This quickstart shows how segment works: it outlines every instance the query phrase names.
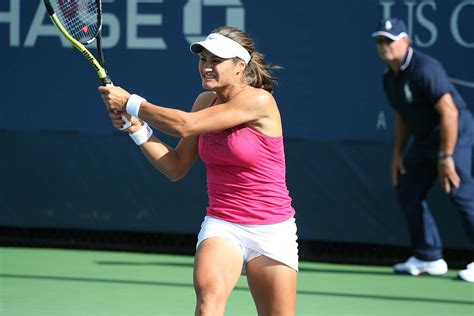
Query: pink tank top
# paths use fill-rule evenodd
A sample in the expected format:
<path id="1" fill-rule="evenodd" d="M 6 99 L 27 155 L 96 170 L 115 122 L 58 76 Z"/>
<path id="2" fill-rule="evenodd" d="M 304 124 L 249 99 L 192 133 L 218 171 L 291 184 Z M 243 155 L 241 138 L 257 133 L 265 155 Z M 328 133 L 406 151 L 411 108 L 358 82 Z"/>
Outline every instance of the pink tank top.
<path id="1" fill-rule="evenodd" d="M 199 154 L 207 168 L 207 179 L 209 206 L 207 208 L 207 215 L 239 224 L 269 224 L 281 222 L 293 217 L 296 212 L 291 205 L 291 200 L 286 184 L 286 173 L 283 137 L 273 137 L 265 135 L 245 125 L 241 125 L 236 127 L 216 132 L 199 135 Z"/>

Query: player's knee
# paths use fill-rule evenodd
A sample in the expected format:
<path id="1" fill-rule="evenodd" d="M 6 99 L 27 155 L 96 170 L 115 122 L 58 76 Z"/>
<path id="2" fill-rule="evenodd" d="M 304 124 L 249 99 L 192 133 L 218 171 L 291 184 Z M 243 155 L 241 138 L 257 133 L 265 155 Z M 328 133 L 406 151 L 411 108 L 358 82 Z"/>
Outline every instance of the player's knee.
<path id="1" fill-rule="evenodd" d="M 258 313 L 259 316 L 294 316 L 295 314 L 295 308 L 291 306 L 287 305 L 283 306 L 284 305 L 277 306 L 270 304 L 265 304 L 265 306 L 263 306 L 257 307 Z"/>
<path id="2" fill-rule="evenodd" d="M 226 289 L 221 289 L 214 287 L 196 287 L 196 301 L 197 309 L 205 314 L 213 311 L 217 313 L 222 310 L 223 311 L 225 307 L 227 301 L 228 295 Z"/>
<path id="3" fill-rule="evenodd" d="M 214 305 L 223 303 L 225 304 L 227 297 L 227 295 L 225 295 L 221 292 L 216 291 L 212 290 L 212 291 L 207 290 L 204 290 L 196 292 L 197 300 L 203 304 L 207 304 Z"/>

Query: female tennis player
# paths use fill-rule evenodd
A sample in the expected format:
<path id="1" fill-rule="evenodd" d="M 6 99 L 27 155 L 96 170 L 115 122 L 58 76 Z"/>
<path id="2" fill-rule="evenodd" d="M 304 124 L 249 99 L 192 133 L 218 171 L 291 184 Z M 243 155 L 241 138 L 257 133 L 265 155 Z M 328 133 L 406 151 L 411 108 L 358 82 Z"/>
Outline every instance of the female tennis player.
<path id="1" fill-rule="evenodd" d="M 113 125 L 119 129 L 124 123 L 119 115 L 125 111 L 134 117 L 128 132 L 152 164 L 173 181 L 177 181 L 187 173 L 199 156 L 206 165 L 209 206 L 198 236 L 194 269 L 194 285 L 197 298 L 195 315 L 224 315 L 226 303 L 241 274 L 245 274 L 259 315 L 295 315 L 298 262 L 298 249 L 294 211 L 286 184 L 284 148 L 281 118 L 276 102 L 272 94 L 272 86 L 277 80 L 271 73 L 277 67 L 267 64 L 262 54 L 257 51 L 253 40 L 244 32 L 232 27 L 222 27 L 213 31 L 204 41 L 193 43 L 190 50 L 199 55 L 199 70 L 205 91 L 196 98 L 191 112 L 155 105 L 119 87 L 98 87 L 103 99 L 109 110 Z M 177 146 L 173 149 L 154 136 L 148 124 L 161 131 L 181 138 Z"/>

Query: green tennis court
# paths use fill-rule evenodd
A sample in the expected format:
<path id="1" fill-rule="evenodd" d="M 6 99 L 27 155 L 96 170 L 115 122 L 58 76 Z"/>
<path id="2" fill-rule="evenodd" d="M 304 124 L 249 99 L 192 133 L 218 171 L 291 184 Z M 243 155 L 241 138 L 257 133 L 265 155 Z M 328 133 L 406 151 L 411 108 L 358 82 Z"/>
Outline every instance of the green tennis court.
<path id="1" fill-rule="evenodd" d="M 102 251 L 20 248 L 0 248 L 0 315 L 11 316 L 27 315 L 32 316 L 135 315 L 194 315 L 194 293 L 192 283 L 192 271 L 193 257 L 187 256 Z M 457 271 L 450 270 L 448 274 L 440 277 L 413 277 L 392 275 L 390 267 L 379 267 L 301 262 L 298 285 L 298 302 L 297 315 L 474 315 L 474 285 L 454 279 Z M 244 277 L 242 277 L 231 297 L 226 310 L 226 315 L 257 315 Z"/>

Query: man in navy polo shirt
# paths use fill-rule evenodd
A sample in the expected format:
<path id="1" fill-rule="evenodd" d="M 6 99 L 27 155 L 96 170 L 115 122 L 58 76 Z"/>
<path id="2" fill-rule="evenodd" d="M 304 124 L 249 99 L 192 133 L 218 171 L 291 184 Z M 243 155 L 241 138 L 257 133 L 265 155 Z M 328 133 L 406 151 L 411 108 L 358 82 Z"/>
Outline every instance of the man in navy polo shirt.
<path id="1" fill-rule="evenodd" d="M 396 190 L 399 202 L 406 216 L 413 253 L 407 261 L 394 266 L 394 272 L 415 275 L 425 274 L 440 275 L 447 272 L 447 265 L 442 256 L 442 245 L 436 224 L 426 202 L 426 197 L 438 177 L 443 188 L 459 211 L 466 232 L 474 252 L 474 181 L 471 171 L 474 121 L 470 112 L 461 96 L 452 84 L 440 62 L 429 56 L 413 49 L 403 21 L 395 18 L 381 20 L 376 32 L 371 35 L 376 38 L 376 45 L 379 56 L 388 66 L 383 78 L 384 90 L 389 102 L 396 112 L 395 135 L 391 166 L 392 182 Z M 474 261 L 465 270 L 459 271 L 458 278 L 474 283 Z M 409 137 L 413 139 L 410 147 L 405 150 Z"/>

